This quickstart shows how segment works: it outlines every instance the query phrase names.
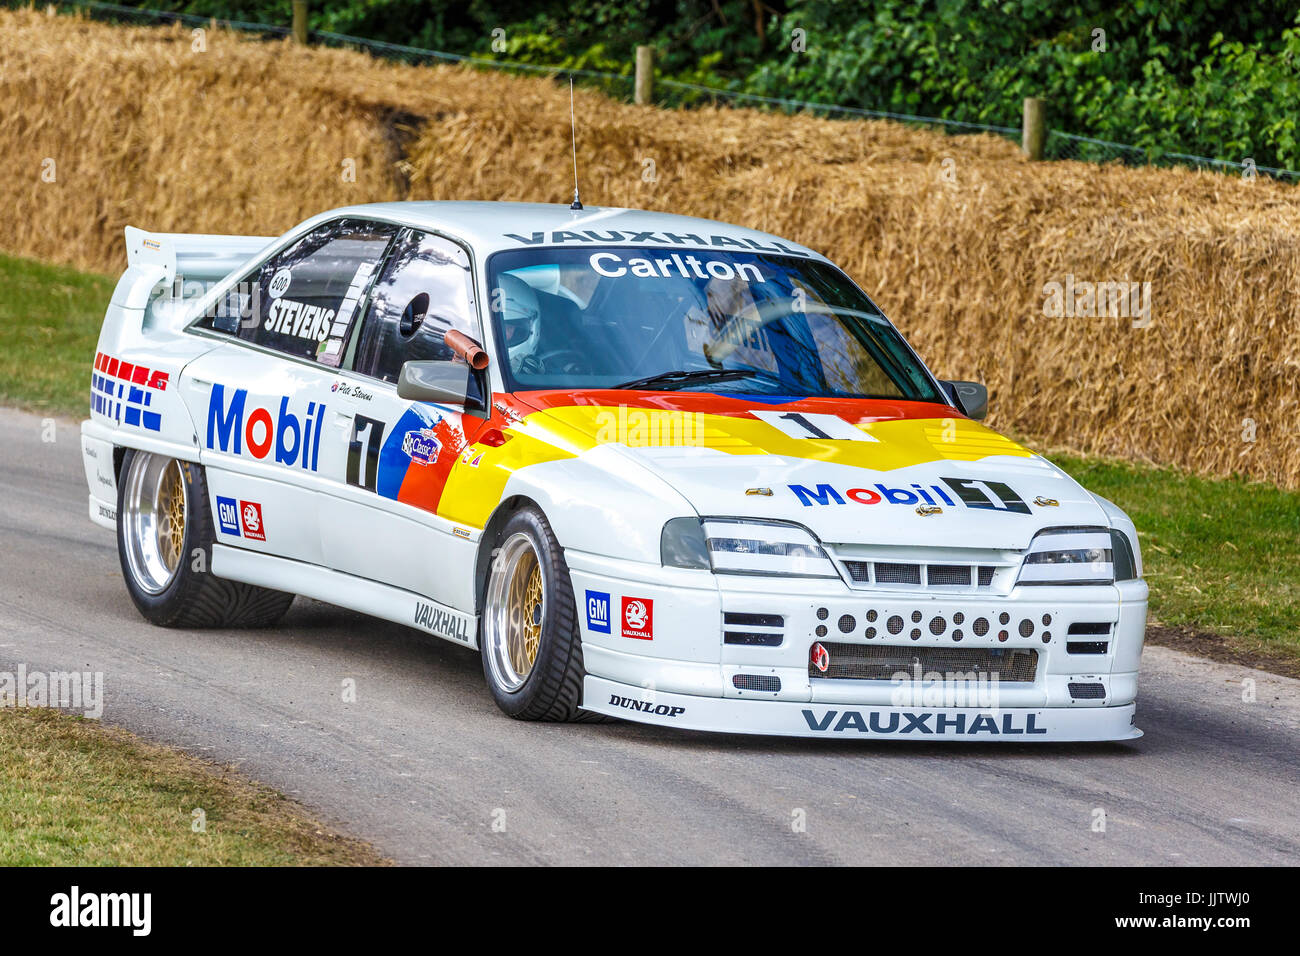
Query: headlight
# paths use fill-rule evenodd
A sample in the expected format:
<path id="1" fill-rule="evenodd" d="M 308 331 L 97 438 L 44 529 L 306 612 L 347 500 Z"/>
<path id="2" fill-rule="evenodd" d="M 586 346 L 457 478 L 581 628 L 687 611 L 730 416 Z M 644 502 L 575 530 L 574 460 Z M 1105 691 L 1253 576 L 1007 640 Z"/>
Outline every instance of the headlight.
<path id="1" fill-rule="evenodd" d="M 1096 528 L 1064 528 L 1044 530 L 1035 536 L 1024 558 L 1017 584 L 1052 586 L 1111 584 L 1116 578 L 1111 530 Z"/>
<path id="2" fill-rule="evenodd" d="M 661 559 L 665 566 L 712 570 L 716 573 L 835 578 L 840 577 L 829 557 L 810 532 L 800 526 L 778 522 L 765 522 L 718 518 L 677 518 L 666 523 L 661 536 Z"/>

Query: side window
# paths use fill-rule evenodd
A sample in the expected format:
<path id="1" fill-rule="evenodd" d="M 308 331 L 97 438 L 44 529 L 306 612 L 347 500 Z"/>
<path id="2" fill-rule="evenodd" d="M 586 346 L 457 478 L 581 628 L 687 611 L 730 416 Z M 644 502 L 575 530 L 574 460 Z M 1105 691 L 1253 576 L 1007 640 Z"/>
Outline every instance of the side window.
<path id="1" fill-rule="evenodd" d="M 390 225 L 356 220 L 338 220 L 320 226 L 293 245 L 270 258 L 231 291 L 238 301 L 225 303 L 214 323 L 218 330 L 231 331 L 241 339 L 291 355 L 336 368 L 341 363 L 349 333 L 396 228 Z M 222 316 L 240 315 L 240 322 L 222 322 Z"/>
<path id="2" fill-rule="evenodd" d="M 473 300 L 473 290 L 468 253 L 455 243 L 437 236 L 406 230 L 400 235 L 382 276 L 376 282 L 364 324 L 356 370 L 388 382 L 396 382 L 405 361 L 459 361 L 444 341 L 445 332 L 454 329 L 477 339 L 480 335 Z"/>

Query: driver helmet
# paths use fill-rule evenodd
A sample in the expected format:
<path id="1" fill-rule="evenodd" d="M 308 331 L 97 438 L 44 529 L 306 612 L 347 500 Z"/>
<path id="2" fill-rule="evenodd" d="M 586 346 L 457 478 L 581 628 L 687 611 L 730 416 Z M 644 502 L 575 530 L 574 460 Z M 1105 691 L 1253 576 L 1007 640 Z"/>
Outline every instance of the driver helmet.
<path id="1" fill-rule="evenodd" d="M 540 336 L 540 306 L 536 293 L 530 285 L 515 275 L 504 273 L 497 279 L 500 295 L 498 304 L 511 367 L 518 368 L 523 360 L 534 354 L 537 349 Z"/>

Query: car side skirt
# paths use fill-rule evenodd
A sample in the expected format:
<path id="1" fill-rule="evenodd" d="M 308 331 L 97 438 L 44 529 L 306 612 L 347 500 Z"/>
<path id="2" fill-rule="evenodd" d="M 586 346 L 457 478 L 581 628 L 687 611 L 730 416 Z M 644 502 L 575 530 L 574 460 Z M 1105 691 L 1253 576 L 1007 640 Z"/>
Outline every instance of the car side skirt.
<path id="1" fill-rule="evenodd" d="M 477 649 L 477 617 L 469 615 L 414 592 L 303 562 L 218 544 L 213 546 L 212 573 L 224 578 L 301 595 L 417 629 L 468 648 Z"/>
<path id="2" fill-rule="evenodd" d="M 585 678 L 583 709 L 628 720 L 672 728 L 712 732 L 860 740 L 1046 742 L 1092 742 L 1133 740 L 1143 735 L 1134 725 L 1135 705 L 1092 708 L 960 708 L 917 706 L 831 705 L 800 702 L 706 697 L 658 692 L 589 675 Z"/>

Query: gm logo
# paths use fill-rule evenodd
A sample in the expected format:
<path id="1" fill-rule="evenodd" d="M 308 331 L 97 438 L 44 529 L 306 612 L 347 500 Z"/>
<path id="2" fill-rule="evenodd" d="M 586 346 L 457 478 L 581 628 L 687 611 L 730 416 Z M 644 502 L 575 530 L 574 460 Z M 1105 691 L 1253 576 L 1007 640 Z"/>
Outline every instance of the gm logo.
<path id="1" fill-rule="evenodd" d="M 587 624 L 589 631 L 610 634 L 610 595 L 606 593 L 586 590 L 586 604 Z"/>
<path id="2" fill-rule="evenodd" d="M 240 536 L 239 510 L 235 499 L 217 496 L 217 514 L 221 532 L 235 536 Z"/>

